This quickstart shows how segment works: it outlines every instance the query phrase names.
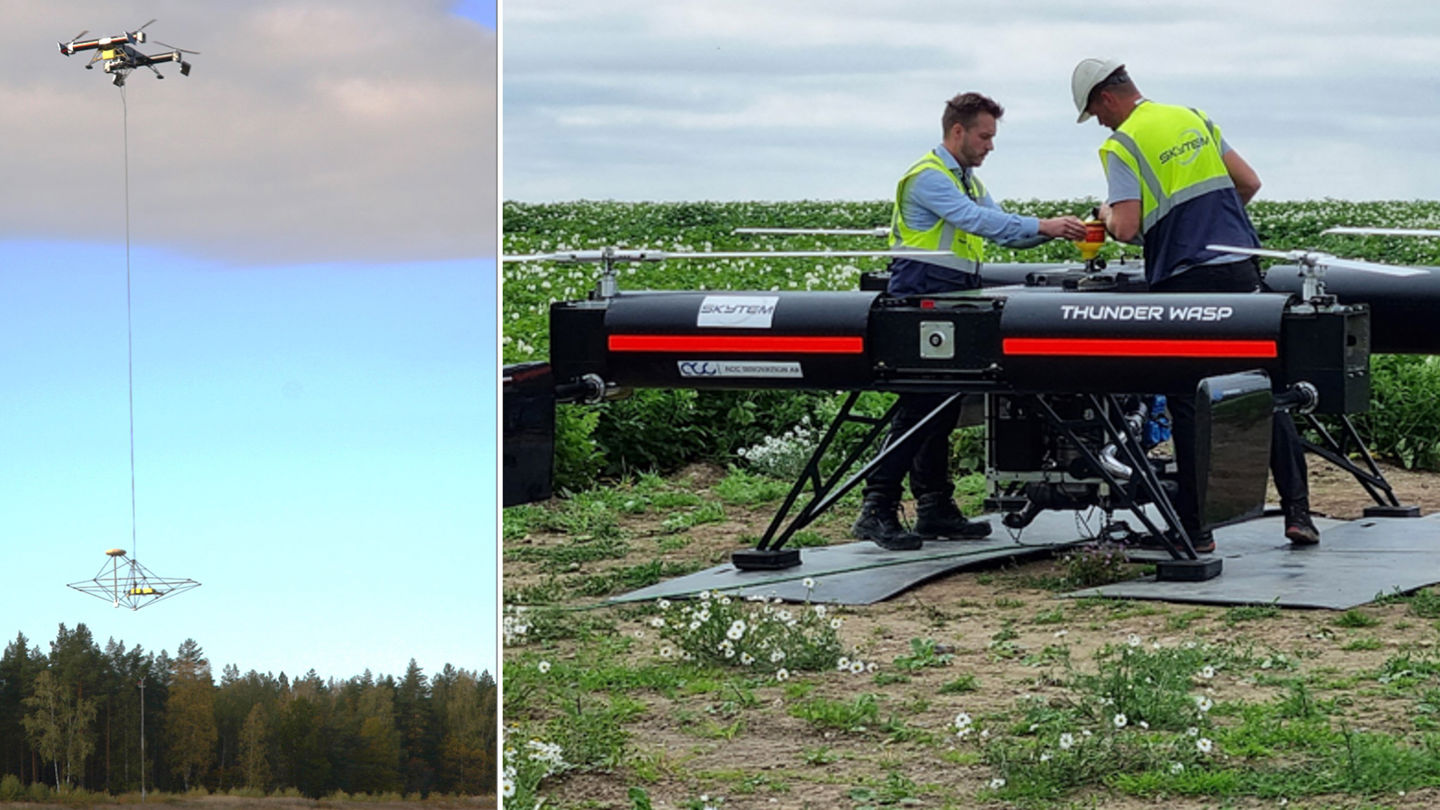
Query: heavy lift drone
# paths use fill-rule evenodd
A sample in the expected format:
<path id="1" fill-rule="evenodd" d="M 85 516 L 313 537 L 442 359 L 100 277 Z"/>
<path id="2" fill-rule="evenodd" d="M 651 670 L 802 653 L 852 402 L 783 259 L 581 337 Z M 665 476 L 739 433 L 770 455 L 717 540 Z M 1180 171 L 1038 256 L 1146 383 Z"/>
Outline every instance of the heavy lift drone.
<path id="1" fill-rule="evenodd" d="M 129 72 L 142 67 L 149 68 L 159 80 L 165 78 L 155 66 L 167 62 L 179 64 L 181 75 L 188 76 L 192 66 L 181 54 L 199 54 L 199 52 L 180 48 L 161 42 L 156 43 L 173 50 L 166 53 L 147 55 L 134 48 L 131 44 L 140 44 L 149 41 L 144 29 L 157 20 L 151 19 L 135 30 L 123 32 L 117 35 L 88 40 L 81 39 L 89 31 L 83 31 L 67 42 L 57 42 L 60 53 L 69 56 L 81 51 L 92 50 L 96 52 L 85 66 L 87 70 L 92 69 L 98 61 L 104 72 L 113 76 L 112 83 L 118 87 L 123 87 Z"/>
<path id="2" fill-rule="evenodd" d="M 1014 264 L 984 266 L 985 288 L 957 293 L 893 297 L 867 283 L 855 292 L 714 291 L 618 291 L 616 264 L 687 257 L 791 256 L 780 252 L 685 254 L 613 249 L 504 258 L 508 261 L 599 262 L 601 279 L 587 301 L 554 302 L 550 311 L 550 361 L 505 368 L 504 505 L 548 497 L 555 402 L 597 403 L 631 388 L 754 389 L 825 389 L 851 392 L 756 549 L 734 553 L 731 561 L 742 570 L 788 568 L 801 562 L 785 541 L 856 486 L 893 445 L 856 467 L 890 422 L 853 413 L 860 391 L 923 392 L 984 395 L 990 506 L 1002 512 L 1005 526 L 1021 530 L 1043 509 L 1103 509 L 1108 537 L 1131 533 L 1112 513 L 1125 509 L 1168 548 L 1172 559 L 1157 566 L 1161 579 L 1200 580 L 1219 574 L 1220 560 L 1198 557 L 1171 504 L 1174 467 L 1148 457 L 1140 429 L 1148 416 L 1144 395 L 1196 387 L 1198 493 L 1206 529 L 1255 517 L 1263 511 L 1271 419 L 1277 409 L 1306 414 L 1325 444 L 1306 446 L 1351 472 L 1376 502 L 1371 515 L 1418 516 L 1418 508 L 1400 506 L 1347 418 L 1369 407 L 1369 353 L 1440 353 L 1440 336 L 1430 325 L 1440 294 L 1440 272 L 1344 259 L 1323 253 L 1212 246 L 1216 250 L 1284 258 L 1293 264 L 1268 271 L 1269 293 L 1149 294 L 1138 267 Z M 865 424 L 866 439 L 823 475 L 821 463 L 845 423 Z M 1345 434 L 1334 438 L 1311 414 L 1338 416 Z M 819 252 L 819 256 L 876 255 L 885 251 Z"/>

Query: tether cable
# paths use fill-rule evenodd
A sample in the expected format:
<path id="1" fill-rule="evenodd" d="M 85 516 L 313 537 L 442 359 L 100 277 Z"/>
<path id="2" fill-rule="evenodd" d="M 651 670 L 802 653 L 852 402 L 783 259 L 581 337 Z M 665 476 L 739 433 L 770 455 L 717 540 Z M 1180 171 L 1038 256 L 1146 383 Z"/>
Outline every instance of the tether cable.
<path id="1" fill-rule="evenodd" d="M 132 526 L 131 560 L 138 559 L 138 539 L 136 497 L 135 432 L 133 366 L 133 323 L 131 297 L 130 187 L 128 165 L 128 107 L 125 84 L 119 86 L 122 103 L 122 123 L 124 158 L 124 192 L 125 226 L 127 343 L 127 373 L 129 429 L 130 495 Z"/>

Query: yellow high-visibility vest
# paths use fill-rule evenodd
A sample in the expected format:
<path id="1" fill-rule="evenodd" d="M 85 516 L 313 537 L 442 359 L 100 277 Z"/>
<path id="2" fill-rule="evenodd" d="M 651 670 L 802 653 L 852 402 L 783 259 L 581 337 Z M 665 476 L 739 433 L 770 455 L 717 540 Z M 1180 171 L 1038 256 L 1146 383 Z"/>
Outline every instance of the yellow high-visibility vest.
<path id="1" fill-rule="evenodd" d="M 932 150 L 910 167 L 898 182 L 892 216 L 890 243 L 892 249 L 940 250 L 952 252 L 956 258 L 927 256 L 922 260 L 934 264 L 941 264 L 964 272 L 977 273 L 984 256 L 984 237 L 959 230 L 942 218 L 927 230 L 917 230 L 909 227 L 904 221 L 902 210 L 905 191 L 910 181 L 924 171 L 933 170 L 941 172 L 954 183 L 959 191 L 977 201 L 985 196 L 986 192 L 979 179 L 972 175 L 973 193 L 968 193 L 960 180 Z"/>
<path id="2" fill-rule="evenodd" d="M 1175 207 L 1205 194 L 1234 186 L 1222 159 L 1220 130 L 1200 111 L 1185 107 L 1145 102 L 1135 107 L 1130 115 L 1101 147 L 1100 156 L 1108 174 L 1107 154 L 1113 154 L 1132 170 L 1141 182 L 1141 233 L 1148 232 Z"/>

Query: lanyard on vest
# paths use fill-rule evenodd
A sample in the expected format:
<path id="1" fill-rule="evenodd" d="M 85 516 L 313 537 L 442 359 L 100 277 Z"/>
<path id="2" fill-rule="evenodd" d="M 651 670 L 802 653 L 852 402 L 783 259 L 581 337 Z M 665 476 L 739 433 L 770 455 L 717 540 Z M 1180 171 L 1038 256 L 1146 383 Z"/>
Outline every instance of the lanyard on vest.
<path id="1" fill-rule="evenodd" d="M 978 202 L 977 196 L 973 188 L 968 172 L 962 167 L 960 171 L 959 179 L 962 189 L 968 198 L 973 202 Z"/>

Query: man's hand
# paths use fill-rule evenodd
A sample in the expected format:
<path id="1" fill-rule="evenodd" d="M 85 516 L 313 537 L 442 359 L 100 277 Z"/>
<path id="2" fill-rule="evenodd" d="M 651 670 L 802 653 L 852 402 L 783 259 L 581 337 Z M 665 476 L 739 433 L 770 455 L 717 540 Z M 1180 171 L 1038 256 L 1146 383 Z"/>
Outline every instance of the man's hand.
<path id="1" fill-rule="evenodd" d="M 1060 238 L 1077 241 L 1083 239 L 1085 235 L 1085 225 L 1078 217 L 1071 215 L 1045 219 L 1039 220 L 1039 234 L 1053 238 Z"/>

